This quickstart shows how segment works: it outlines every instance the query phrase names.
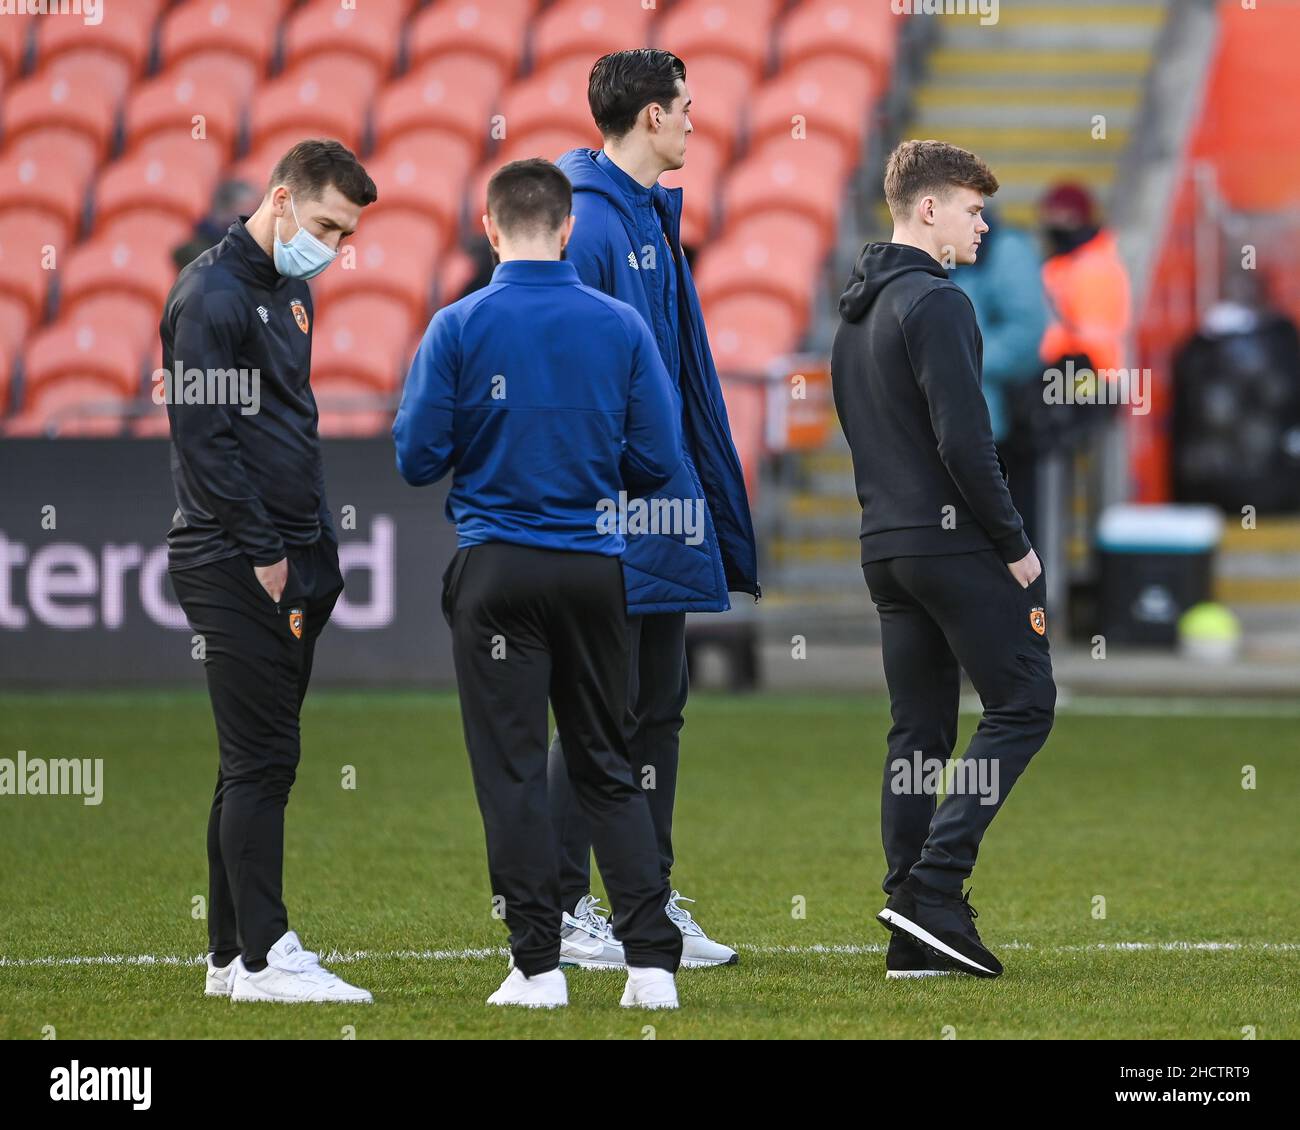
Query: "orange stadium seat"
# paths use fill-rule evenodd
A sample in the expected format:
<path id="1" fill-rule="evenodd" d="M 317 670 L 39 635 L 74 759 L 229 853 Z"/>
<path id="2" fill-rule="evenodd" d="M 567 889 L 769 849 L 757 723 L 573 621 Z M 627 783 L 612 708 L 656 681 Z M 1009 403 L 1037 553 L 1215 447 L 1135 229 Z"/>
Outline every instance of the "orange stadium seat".
<path id="1" fill-rule="evenodd" d="M 688 85 L 694 72 L 692 61 L 695 56 L 708 54 L 727 56 L 742 64 L 748 71 L 751 81 L 758 78 L 765 68 L 771 53 L 772 24 L 776 6 L 775 0 L 681 0 L 655 25 L 654 38 L 656 45 L 679 56 L 686 64 Z"/>
<path id="2" fill-rule="evenodd" d="M 93 375 L 88 377 L 70 376 L 35 387 L 28 385 L 22 412 L 9 420 L 4 427 L 5 435 L 16 437 L 28 437 L 52 434 L 68 437 L 114 436 L 121 433 L 124 416 L 129 411 L 133 398 L 122 391 L 116 382 Z"/>
<path id="3" fill-rule="evenodd" d="M 452 54 L 473 53 L 492 61 L 503 84 L 517 71 L 523 50 L 527 25 L 537 7 L 537 0 L 439 0 L 417 13 L 410 26 L 408 42 L 409 64 L 413 71 L 433 59 Z"/>
<path id="4" fill-rule="evenodd" d="M 745 64 L 725 55 L 710 54 L 691 57 L 686 60 L 688 88 L 692 96 L 692 137 L 688 143 L 688 163 L 692 146 L 702 138 L 707 137 L 720 147 L 722 153 L 728 157 L 734 152 L 746 110 L 755 88 L 752 72 Z"/>
<path id="5" fill-rule="evenodd" d="M 807 59 L 772 79 L 759 92 L 750 112 L 751 144 L 757 145 L 771 137 L 790 137 L 795 126 L 794 117 L 800 115 L 805 135 L 809 137 L 830 137 L 842 146 L 849 167 L 856 165 L 875 98 L 875 71 L 858 61 L 837 55 Z"/>
<path id="6" fill-rule="evenodd" d="M 139 354 L 143 355 L 158 338 L 161 307 L 137 293 L 99 290 L 78 301 L 69 309 L 66 302 L 58 323 L 74 334 L 84 325 L 96 333 L 119 334 L 132 344 Z"/>
<path id="7" fill-rule="evenodd" d="M 26 135 L 0 155 L 0 199 L 4 206 L 25 205 L 44 210 L 58 217 L 68 235 L 74 234 L 80 224 L 86 193 L 96 166 L 95 146 L 84 135 L 57 128 L 51 128 Z"/>
<path id="8" fill-rule="evenodd" d="M 375 148 L 382 149 L 385 144 L 406 131 L 436 127 L 458 133 L 472 143 L 475 157 L 481 154 L 489 135 L 490 117 L 501 90 L 500 72 L 492 61 L 475 54 L 441 55 L 381 91 L 374 107 Z"/>
<path id="9" fill-rule="evenodd" d="M 6 415 L 10 409 L 11 393 L 11 352 L 4 344 L 4 338 L 0 335 L 0 418 Z M 5 311 L 2 303 L 0 303 L 0 334 L 4 329 L 4 319 Z"/>
<path id="10" fill-rule="evenodd" d="M 682 169 L 665 174 L 660 181 L 667 187 L 680 187 L 684 190 L 681 240 L 685 245 L 698 246 L 712 233 L 716 217 L 718 187 L 725 161 L 723 148 L 704 133 L 696 131 L 687 142 L 686 164 Z"/>
<path id="11" fill-rule="evenodd" d="M 107 153 L 115 126 L 117 102 L 103 93 L 92 78 L 60 76 L 52 77 L 38 76 L 18 82 L 8 93 L 3 106 L 6 146 L 11 146 L 27 133 L 54 127 L 79 133 L 91 140 L 100 159 Z"/>
<path id="12" fill-rule="evenodd" d="M 153 133 L 130 151 L 128 157 L 139 160 L 158 158 L 169 168 L 187 164 L 215 184 L 221 171 L 229 160 L 230 147 L 218 138 L 195 139 L 187 129 L 176 130 Z"/>
<path id="13" fill-rule="evenodd" d="M 562 130 L 544 129 L 512 138 L 486 160 L 474 176 L 466 198 L 469 220 L 476 234 L 480 229 L 479 220 L 486 207 L 486 195 L 488 182 L 498 169 L 513 161 L 535 157 L 542 157 L 553 162 L 570 149 L 583 147 L 600 148 L 601 140 L 594 126 L 590 125 L 586 131 L 574 127 Z"/>
<path id="14" fill-rule="evenodd" d="M 391 397 L 380 394 L 368 383 L 346 376 L 328 376 L 318 381 L 313 373 L 312 385 L 319 412 L 318 432 L 325 437 L 362 437 L 386 434 L 391 430 L 395 410 L 389 403 Z"/>
<path id="15" fill-rule="evenodd" d="M 727 228 L 722 239 L 713 242 L 702 252 L 696 275 L 702 302 L 712 303 L 737 294 L 750 293 L 766 294 L 786 302 L 794 314 L 799 330 L 806 328 L 810 303 L 827 247 L 822 231 L 814 221 L 804 216 L 788 212 L 756 213 L 740 224 Z"/>
<path id="16" fill-rule="evenodd" d="M 36 332 L 28 344 L 25 360 L 26 393 L 29 398 L 44 386 L 58 381 L 76 378 L 92 378 L 128 397 L 137 395 L 142 387 L 142 349 L 126 334 L 62 319 Z"/>
<path id="17" fill-rule="evenodd" d="M 195 128 L 194 117 L 200 115 L 207 140 L 222 145 L 228 152 L 232 151 L 239 137 L 241 109 L 239 97 L 227 84 L 212 76 L 176 74 L 169 73 L 139 85 L 131 92 L 124 111 L 125 144 L 128 152 L 157 132 L 182 130 L 189 136 Z"/>
<path id="18" fill-rule="evenodd" d="M 173 153 L 168 159 L 157 155 L 124 158 L 106 167 L 95 189 L 95 225 L 106 224 L 121 213 L 143 208 L 172 213 L 192 225 L 207 211 L 216 178 L 182 152 L 179 156 Z"/>
<path id="19" fill-rule="evenodd" d="M 404 302 L 416 322 L 425 317 L 431 300 L 434 270 L 443 246 L 444 235 L 435 221 L 406 212 L 393 212 L 364 217 L 356 235 L 344 246 L 354 254 L 353 267 L 348 268 L 348 259 L 338 262 L 315 281 L 315 293 L 322 307 L 352 294 L 386 295 Z"/>
<path id="20" fill-rule="evenodd" d="M 747 158 L 729 179 L 723 191 L 724 220 L 729 226 L 756 212 L 771 209 L 782 209 L 808 216 L 817 221 L 825 239 L 831 238 L 837 226 L 847 169 L 842 151 L 837 143 L 827 138 L 810 137 L 801 141 L 790 138 L 774 139 Z"/>
<path id="21" fill-rule="evenodd" d="M 173 213 L 152 211 L 146 209 L 122 213 L 94 229 L 94 237 L 110 243 L 120 242 L 142 251 L 160 251 L 170 255 L 174 249 L 189 238 L 193 228 L 192 224 Z"/>
<path id="22" fill-rule="evenodd" d="M 798 331 L 795 317 L 788 304 L 781 300 L 760 294 L 747 294 L 732 297 L 707 306 L 705 312 L 711 346 L 717 368 L 721 372 L 756 373 L 764 371 L 773 360 L 792 351 L 798 345 Z"/>
<path id="23" fill-rule="evenodd" d="M 406 345 L 413 327 L 412 311 L 406 303 L 381 294 L 354 294 L 318 308 L 316 315 L 316 328 L 312 345 L 312 381 L 327 377 L 347 377 L 368 385 L 372 391 L 391 392 L 396 390 L 402 380 Z"/>
<path id="24" fill-rule="evenodd" d="M 404 0 L 343 6 L 338 0 L 310 0 L 305 5 L 293 11 L 286 24 L 284 34 L 284 66 L 289 69 L 305 58 L 324 52 L 356 55 L 363 59 L 381 76 L 391 72 L 398 52 L 403 22 L 408 5 Z"/>
<path id="25" fill-rule="evenodd" d="M 592 121 L 587 94 L 592 60 L 584 57 L 570 57 L 515 84 L 503 96 L 499 105 L 506 132 L 504 141 L 542 129 L 566 128 L 593 133 L 597 132 Z"/>
<path id="26" fill-rule="evenodd" d="M 301 138 L 327 136 L 336 138 L 355 151 L 360 147 L 367 104 L 374 88 L 374 76 L 363 63 L 359 71 L 343 67 L 331 68 L 327 74 L 316 71 L 320 57 L 262 85 L 252 101 L 250 119 L 250 142 L 257 149 L 272 135 L 294 129 Z"/>
<path id="27" fill-rule="evenodd" d="M 0 290 L 0 367 L 8 366 L 22 345 L 34 322 L 28 304 L 23 300 Z M 2 415 L 8 402 L 8 398 L 0 400 L 0 415 Z"/>
<path id="28" fill-rule="evenodd" d="M 440 129 L 428 129 L 404 134 L 387 146 L 381 153 L 364 164 L 378 191 L 378 199 L 362 221 L 363 228 L 372 217 L 395 209 L 411 211 L 432 218 L 444 234 L 444 239 L 459 226 L 467 181 L 473 166 L 474 154 L 469 143 L 463 138 Z"/>
<path id="29" fill-rule="evenodd" d="M 859 0 L 808 0 L 791 10 L 777 30 L 778 50 L 783 67 L 789 67 L 810 57 L 826 54 L 841 54 L 882 71 L 887 71 L 893 60 L 897 38 L 904 17 L 894 15 L 888 3 L 863 3 Z"/>
<path id="30" fill-rule="evenodd" d="M 36 39 L 36 67 L 41 76 L 76 74 L 93 79 L 119 99 L 133 78 L 142 73 L 149 54 L 155 10 L 151 15 L 149 3 L 139 5 L 104 5 L 100 22 L 94 26 L 77 19 L 40 19 Z"/>
<path id="31" fill-rule="evenodd" d="M 187 78 L 193 79 L 206 89 L 214 87 L 225 87 L 241 106 L 247 104 L 261 77 L 261 70 L 258 64 L 241 55 L 222 50 L 212 50 L 186 56 L 165 70 L 160 77 L 176 80 Z"/>
<path id="32" fill-rule="evenodd" d="M 23 304 L 30 324 L 38 323 L 43 317 L 50 281 L 56 272 L 48 266 L 47 249 L 54 248 L 53 265 L 60 268 L 66 263 L 67 247 L 67 230 L 57 217 L 47 212 L 25 207 L 6 207 L 0 214 L 0 293 Z"/>
<path id="33" fill-rule="evenodd" d="M 157 247 L 144 248 L 118 240 L 102 238 L 91 239 L 77 246 L 64 258 L 59 280 L 60 298 L 62 310 L 71 310 L 86 297 L 103 293 L 134 295 L 151 304 L 159 315 L 176 273 L 168 251 Z"/>
<path id="34" fill-rule="evenodd" d="M 534 65 L 538 70 L 547 68 L 560 60 L 577 55 L 584 58 L 589 68 L 600 56 L 613 51 L 649 46 L 652 11 L 627 0 L 559 0 L 539 17 L 534 27 L 533 42 Z"/>
<path id="35" fill-rule="evenodd" d="M 167 68 L 186 56 L 212 51 L 224 51 L 243 57 L 260 73 L 264 73 L 276 45 L 276 28 L 288 5 L 288 0 L 192 0 L 168 11 L 162 22 L 159 40 L 161 63 Z"/>

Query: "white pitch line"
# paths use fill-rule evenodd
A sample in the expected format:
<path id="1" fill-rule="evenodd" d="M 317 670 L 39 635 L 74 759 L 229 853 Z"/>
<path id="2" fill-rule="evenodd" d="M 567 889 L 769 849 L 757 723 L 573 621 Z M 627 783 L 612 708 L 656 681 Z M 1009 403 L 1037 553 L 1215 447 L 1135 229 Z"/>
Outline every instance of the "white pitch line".
<path id="1" fill-rule="evenodd" d="M 1300 943 L 1268 942 L 1122 942 L 1040 947 L 1027 943 L 1014 942 L 1002 944 L 999 949 L 1053 953 L 1096 952 L 1138 952 L 1142 951 L 1183 952 L 1257 951 L 1288 952 L 1300 951 Z M 0 968 L 20 968 L 78 966 L 203 966 L 206 956 L 151 955 L 145 954 L 19 958 L 0 957 Z M 348 964 L 371 959 L 424 961 L 475 960 L 508 957 L 508 949 L 502 947 L 453 950 L 333 951 L 319 955 L 325 964 Z M 885 953 L 886 944 L 832 944 L 759 946 L 741 944 L 739 950 L 762 955 L 867 955 Z"/>

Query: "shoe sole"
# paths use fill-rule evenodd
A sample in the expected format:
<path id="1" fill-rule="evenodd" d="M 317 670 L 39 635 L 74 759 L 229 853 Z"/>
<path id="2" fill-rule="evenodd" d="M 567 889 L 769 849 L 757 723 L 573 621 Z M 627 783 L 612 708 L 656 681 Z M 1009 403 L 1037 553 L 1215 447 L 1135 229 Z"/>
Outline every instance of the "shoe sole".
<path id="1" fill-rule="evenodd" d="M 679 1002 L 675 1001 L 669 1002 L 645 1002 L 635 1001 L 626 1003 L 621 1001 L 620 1004 L 622 1008 L 638 1008 L 648 1010 L 674 1010 L 679 1008 Z"/>
<path id="2" fill-rule="evenodd" d="M 566 1007 L 568 1002 L 541 1002 L 512 1000 L 508 1001 L 494 1001 L 489 999 L 486 1003 L 491 1006 L 498 1007 L 522 1007 L 538 1009 L 552 1009 Z"/>
<path id="3" fill-rule="evenodd" d="M 724 959 L 692 958 L 682 958 L 680 964 L 681 968 L 704 968 L 734 966 L 739 964 L 739 956 L 736 952 L 729 957 Z"/>
<path id="4" fill-rule="evenodd" d="M 233 991 L 228 988 L 223 990 L 219 990 L 205 989 L 204 993 L 205 997 L 213 998 L 230 997 Z"/>
<path id="5" fill-rule="evenodd" d="M 247 995 L 236 995 L 232 992 L 229 997 L 233 1003 L 306 1004 L 373 1004 L 373 997 L 352 999 L 347 998 L 329 999 L 308 999 L 288 997 L 278 997 L 266 995 L 257 996 Z"/>
<path id="6" fill-rule="evenodd" d="M 562 955 L 559 960 L 559 967 L 601 970 L 626 970 L 626 961 L 603 961 L 594 959 L 567 957 Z"/>
<path id="7" fill-rule="evenodd" d="M 887 970 L 885 979 L 908 979 L 935 976 L 946 976 L 956 974 L 958 970 L 948 969 L 937 970 L 929 969 L 923 970 Z"/>
<path id="8" fill-rule="evenodd" d="M 877 915 L 877 920 L 893 931 L 903 933 L 924 945 L 939 956 L 958 963 L 960 970 L 980 977 L 995 978 L 1000 974 L 981 965 L 973 959 L 966 956 L 951 948 L 920 926 L 894 911 L 886 908 Z"/>

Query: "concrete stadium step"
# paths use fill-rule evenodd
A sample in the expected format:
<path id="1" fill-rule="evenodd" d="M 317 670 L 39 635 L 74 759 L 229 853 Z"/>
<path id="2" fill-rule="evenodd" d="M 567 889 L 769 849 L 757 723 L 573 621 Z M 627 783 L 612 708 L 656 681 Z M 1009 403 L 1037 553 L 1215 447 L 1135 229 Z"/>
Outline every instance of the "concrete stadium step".
<path id="1" fill-rule="evenodd" d="M 1095 92 L 1088 92 L 1078 101 L 1053 103 L 1035 99 L 1030 95 L 1014 101 L 981 102 L 978 96 L 963 91 L 964 102 L 921 104 L 913 120 L 917 129 L 929 131 L 926 135 L 946 138 L 950 131 L 982 129 L 992 130 L 1069 131 L 1071 144 L 1076 144 L 1078 131 L 1082 130 L 1089 141 L 1094 115 L 1105 116 L 1108 133 L 1113 134 L 1120 130 L 1130 131 L 1137 119 L 1138 109 L 1131 98 L 1128 105 L 1105 100 Z"/>
<path id="2" fill-rule="evenodd" d="M 1158 19 L 1142 23 L 1086 22 L 1070 27 L 1058 22 L 1028 23 L 982 27 L 975 21 L 946 20 L 942 35 L 943 47 L 980 49 L 994 46 L 1007 50 L 1050 51 L 1067 46 L 1072 50 L 1083 52 L 1126 51 L 1150 50 L 1157 43 L 1163 21 Z"/>
<path id="3" fill-rule="evenodd" d="M 1053 159 L 1086 160 L 1091 154 L 1097 162 L 1111 162 L 1117 157 L 1113 149 L 1125 150 L 1131 139 L 1131 131 L 1107 117 L 1105 139 L 1093 139 L 1091 116 L 1080 113 L 1072 122 L 1060 126 L 992 125 L 964 124 L 950 120 L 929 124 L 934 136 L 978 153 L 991 164 L 1008 159 L 1048 161 Z"/>
<path id="4" fill-rule="evenodd" d="M 1150 67 L 1152 53 L 1147 50 L 1109 51 L 1079 53 L 1069 50 L 1045 51 L 986 48 L 969 50 L 958 47 L 941 47 L 929 54 L 929 78 L 936 86 L 949 85 L 1005 87 L 1010 76 L 1031 76 L 1040 81 L 1049 80 L 1060 89 L 1085 88 L 1132 87 L 1140 83 Z"/>

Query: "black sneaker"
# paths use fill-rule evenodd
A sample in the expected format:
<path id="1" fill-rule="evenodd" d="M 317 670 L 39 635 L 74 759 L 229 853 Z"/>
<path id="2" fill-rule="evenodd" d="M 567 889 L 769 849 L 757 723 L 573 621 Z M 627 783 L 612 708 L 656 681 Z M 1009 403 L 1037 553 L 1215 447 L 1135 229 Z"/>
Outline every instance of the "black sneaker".
<path id="1" fill-rule="evenodd" d="M 949 975 L 955 972 L 946 962 L 934 955 L 922 945 L 904 933 L 892 933 L 890 939 L 886 959 L 886 979 L 897 979 Z"/>
<path id="2" fill-rule="evenodd" d="M 978 913 L 969 904 L 969 890 L 961 897 L 946 894 L 909 877 L 893 892 L 877 919 L 895 934 L 905 934 L 945 961 L 949 967 L 981 977 L 1001 976 L 1004 967 L 982 943 L 973 922 Z"/>

